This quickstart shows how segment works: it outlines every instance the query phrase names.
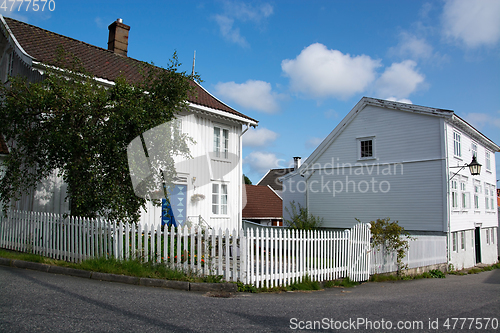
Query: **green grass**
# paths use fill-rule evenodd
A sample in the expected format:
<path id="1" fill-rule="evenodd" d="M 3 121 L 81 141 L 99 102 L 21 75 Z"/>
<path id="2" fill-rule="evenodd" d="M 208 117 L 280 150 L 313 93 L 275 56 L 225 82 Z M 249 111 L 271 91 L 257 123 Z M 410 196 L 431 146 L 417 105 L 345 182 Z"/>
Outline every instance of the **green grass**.
<path id="1" fill-rule="evenodd" d="M 47 258 L 39 255 L 14 252 L 0 249 L 0 257 L 59 266 L 98 272 L 132 276 L 184 281 L 193 282 L 208 282 L 217 283 L 224 282 L 221 276 L 210 275 L 206 276 L 198 276 L 191 271 L 172 268 L 164 264 L 160 264 L 151 262 L 143 263 L 138 260 L 117 260 L 113 258 L 101 258 L 84 260 L 80 263 L 72 263 L 64 261 Z"/>

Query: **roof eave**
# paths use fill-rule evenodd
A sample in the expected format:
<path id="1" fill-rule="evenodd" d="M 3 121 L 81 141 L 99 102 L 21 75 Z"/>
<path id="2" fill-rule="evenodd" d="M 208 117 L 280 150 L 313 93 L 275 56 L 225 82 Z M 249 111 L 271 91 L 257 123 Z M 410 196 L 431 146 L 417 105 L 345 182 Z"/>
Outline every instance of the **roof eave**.
<path id="1" fill-rule="evenodd" d="M 17 40 L 10 28 L 6 22 L 3 15 L 0 14 L 0 18 L 1 26 L 2 31 L 18 56 L 20 57 L 22 61 L 31 66 L 33 61 L 35 58 L 29 55 L 23 48 Z"/>
<path id="2" fill-rule="evenodd" d="M 456 125 L 472 136 L 476 139 L 495 152 L 500 152 L 500 147 L 491 140 L 484 135 L 462 118 L 455 114 L 449 120 L 452 124 Z"/>
<path id="3" fill-rule="evenodd" d="M 215 109 L 205 106 L 189 102 L 188 101 L 188 106 L 195 111 L 202 113 L 207 113 L 211 115 L 215 115 L 222 118 L 231 120 L 239 123 L 248 125 L 253 127 L 257 127 L 259 123 L 254 120 L 243 117 L 224 111 Z"/>

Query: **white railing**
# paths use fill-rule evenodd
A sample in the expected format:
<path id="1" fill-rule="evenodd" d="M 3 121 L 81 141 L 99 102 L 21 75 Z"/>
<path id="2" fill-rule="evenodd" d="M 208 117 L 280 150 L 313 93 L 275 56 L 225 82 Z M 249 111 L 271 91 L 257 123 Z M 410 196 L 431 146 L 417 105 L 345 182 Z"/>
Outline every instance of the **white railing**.
<path id="1" fill-rule="evenodd" d="M 432 235 L 418 235 L 409 240 L 409 249 L 404 258 L 403 259 L 403 264 L 408 266 L 408 269 L 448 263 L 447 262 L 446 241 L 446 236 Z M 378 274 L 394 272 L 398 271 L 396 253 L 386 253 L 385 249 L 380 247 L 372 248 L 370 252 L 371 261 L 370 274 Z"/>
<path id="2" fill-rule="evenodd" d="M 314 281 L 324 281 L 348 277 L 355 281 L 363 281 L 369 278 L 370 257 L 369 252 L 370 231 L 367 224 L 359 224 L 347 231 L 301 231 L 285 229 L 247 230 L 246 236 L 243 231 L 200 228 L 200 226 L 172 228 L 149 225 L 114 223 L 101 219 L 94 219 L 67 217 L 55 214 L 13 211 L 0 219 L 0 248 L 38 254 L 52 258 L 74 262 L 100 257 L 113 257 L 117 259 L 139 259 L 146 262 L 164 263 L 176 268 L 187 270 L 200 275 L 221 275 L 227 281 L 239 281 L 261 287 L 282 286 L 301 281 L 306 274 Z"/>

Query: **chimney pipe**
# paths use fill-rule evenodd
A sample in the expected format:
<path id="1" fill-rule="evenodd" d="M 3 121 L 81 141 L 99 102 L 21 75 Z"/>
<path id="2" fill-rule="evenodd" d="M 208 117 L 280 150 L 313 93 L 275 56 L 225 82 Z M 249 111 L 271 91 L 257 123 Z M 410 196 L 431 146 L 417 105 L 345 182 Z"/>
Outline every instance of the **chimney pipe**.
<path id="1" fill-rule="evenodd" d="M 301 157 L 293 157 L 294 161 L 294 170 L 297 170 L 301 165 Z"/>
<path id="2" fill-rule="evenodd" d="M 116 54 L 118 54 L 126 57 L 128 48 L 128 38 L 130 26 L 123 24 L 123 20 L 120 18 L 108 26 L 109 31 L 108 46 L 108 50 L 112 51 Z"/>

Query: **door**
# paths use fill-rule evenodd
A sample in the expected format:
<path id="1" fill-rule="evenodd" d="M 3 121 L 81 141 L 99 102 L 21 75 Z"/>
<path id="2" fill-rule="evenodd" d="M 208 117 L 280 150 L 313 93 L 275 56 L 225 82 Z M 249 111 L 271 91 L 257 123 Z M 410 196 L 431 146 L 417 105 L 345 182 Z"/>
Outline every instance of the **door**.
<path id="1" fill-rule="evenodd" d="M 481 229 L 480 227 L 476 227 L 475 230 L 475 249 L 476 259 L 476 263 L 480 263 L 482 261 L 481 258 L 481 243 L 480 239 Z"/>

